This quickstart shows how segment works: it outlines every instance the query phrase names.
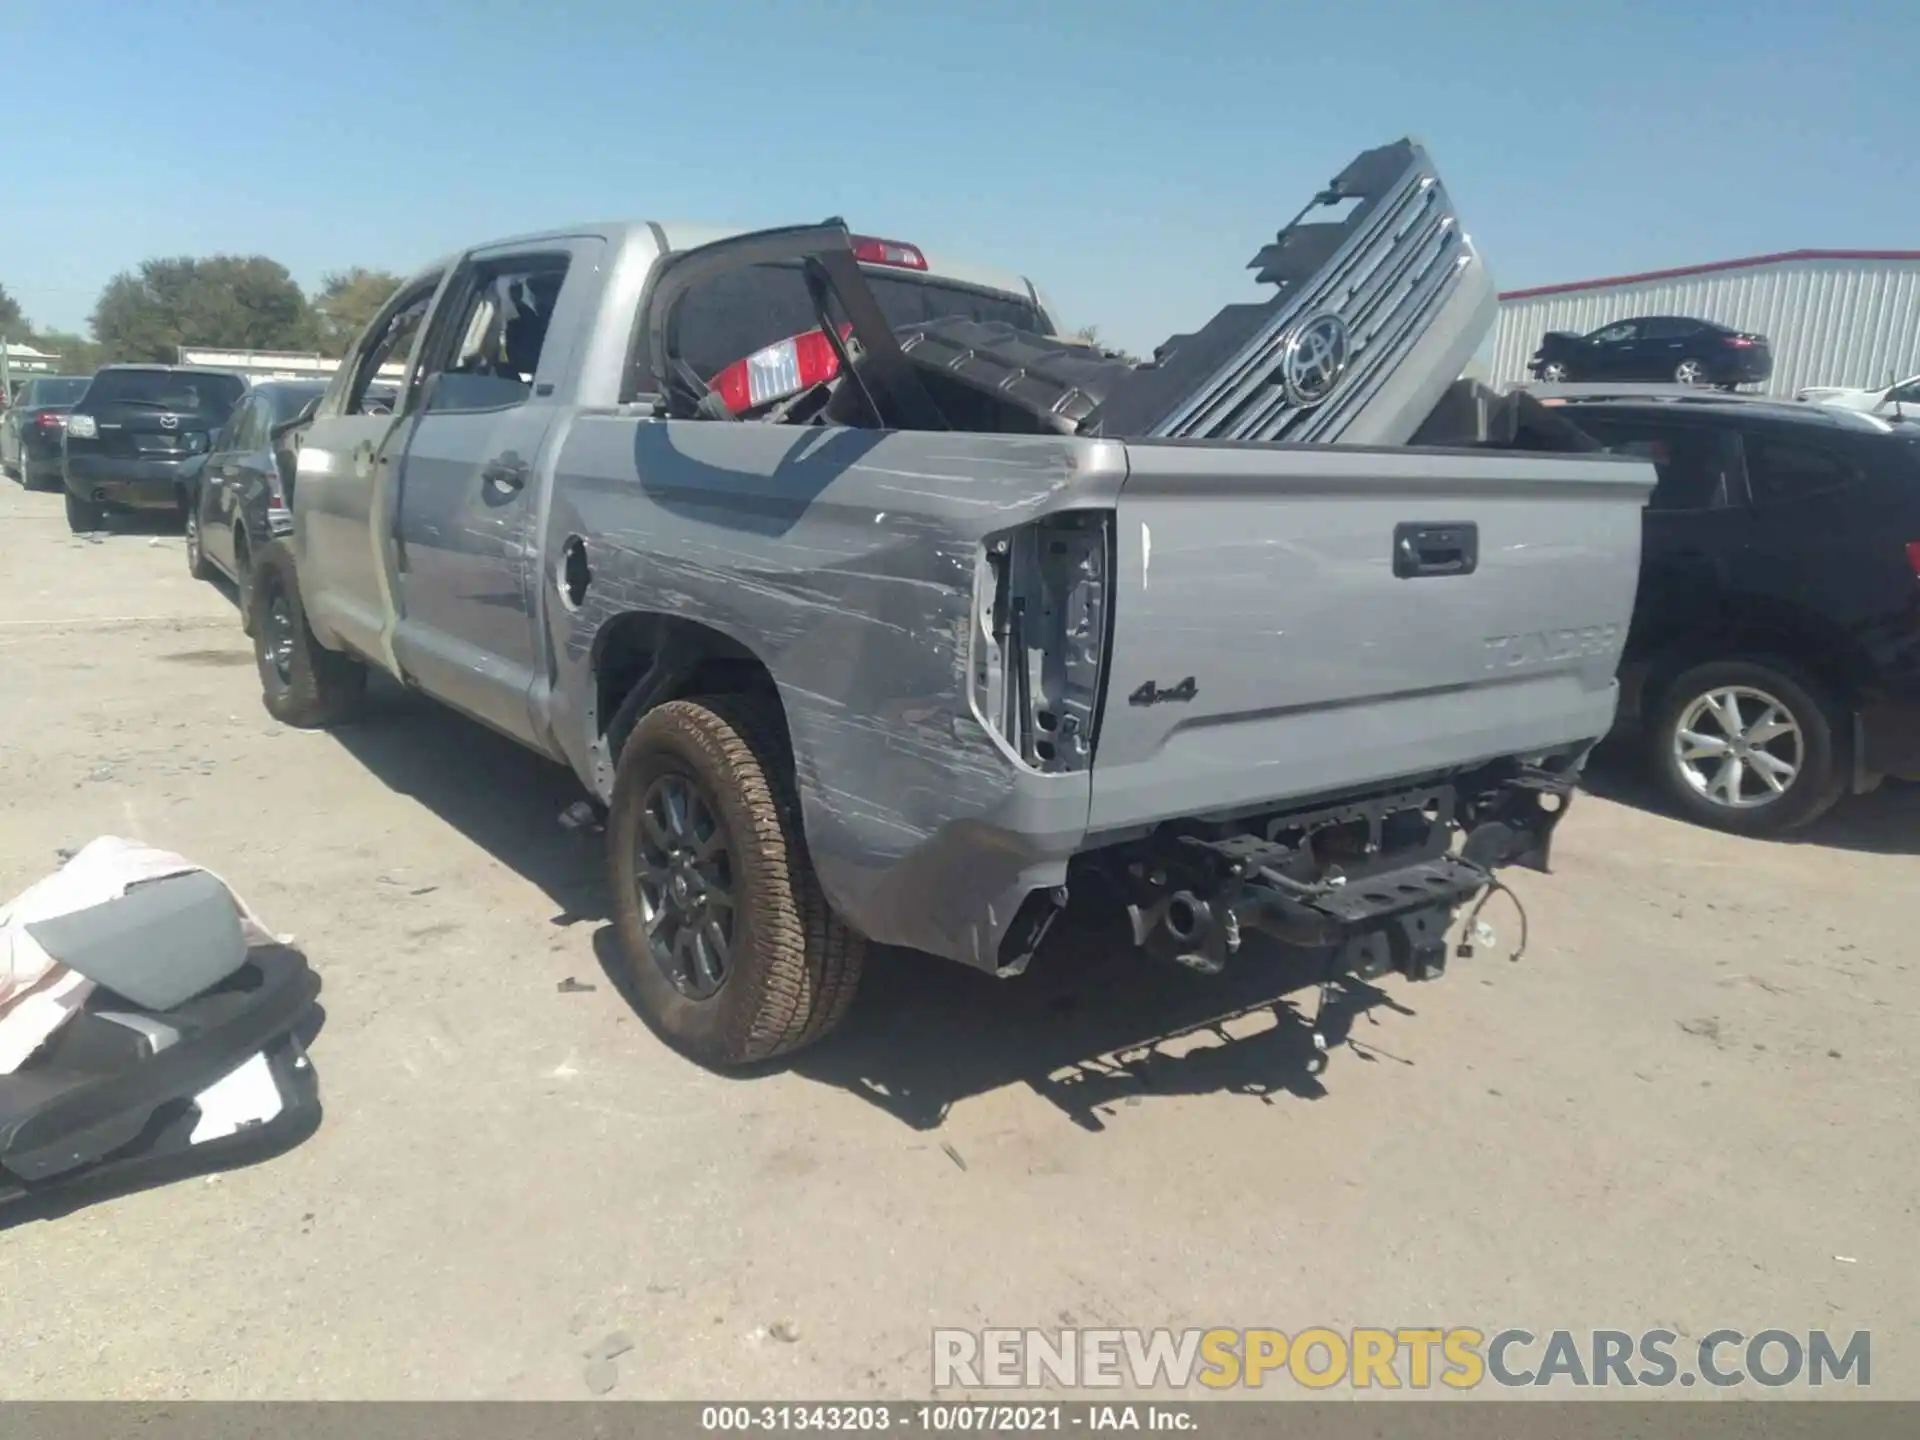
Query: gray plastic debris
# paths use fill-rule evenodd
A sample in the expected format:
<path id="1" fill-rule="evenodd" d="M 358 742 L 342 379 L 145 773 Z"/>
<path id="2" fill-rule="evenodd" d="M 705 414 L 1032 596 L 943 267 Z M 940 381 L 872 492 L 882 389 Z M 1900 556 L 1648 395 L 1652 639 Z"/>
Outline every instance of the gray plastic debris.
<path id="1" fill-rule="evenodd" d="M 247 961 L 247 943 L 238 909 L 223 882 L 204 870 L 132 884 L 119 899 L 28 924 L 24 929 L 48 954 L 97 984 L 147 1009 L 167 1011 L 223 981 Z"/>
<path id="2" fill-rule="evenodd" d="M 583 801 L 576 801 L 565 809 L 559 817 L 559 822 L 563 828 L 573 830 L 597 825 L 597 815 L 590 803 Z"/>

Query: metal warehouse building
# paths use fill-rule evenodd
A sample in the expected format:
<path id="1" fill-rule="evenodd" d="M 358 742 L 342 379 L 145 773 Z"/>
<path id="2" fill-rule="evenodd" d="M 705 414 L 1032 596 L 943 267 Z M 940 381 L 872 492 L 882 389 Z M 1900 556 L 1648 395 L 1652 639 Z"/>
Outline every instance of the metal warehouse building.
<path id="1" fill-rule="evenodd" d="M 1775 361 L 1767 392 L 1787 396 L 1807 385 L 1871 386 L 1920 374 L 1920 251 L 1802 250 L 1502 293 L 1490 370 L 1493 384 L 1504 386 L 1528 380 L 1527 362 L 1547 330 L 1587 333 L 1618 320 L 1647 315 L 1677 315 L 1709 320 L 1769 337 Z"/>

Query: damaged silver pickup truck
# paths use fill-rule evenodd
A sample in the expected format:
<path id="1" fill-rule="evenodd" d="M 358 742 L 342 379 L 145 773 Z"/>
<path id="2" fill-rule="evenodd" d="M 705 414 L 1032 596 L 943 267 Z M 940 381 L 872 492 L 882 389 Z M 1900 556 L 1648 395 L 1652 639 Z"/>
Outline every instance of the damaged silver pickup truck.
<path id="1" fill-rule="evenodd" d="M 292 535 L 259 555 L 250 598 L 267 709 L 302 727 L 347 719 L 375 667 L 569 766 L 608 812 L 613 906 L 637 996 L 657 1031 L 700 1061 L 733 1065 L 786 1052 L 823 1036 L 847 1011 L 869 942 L 911 947 L 1007 976 L 1023 970 L 1074 891 L 1111 898 L 1149 954 L 1216 972 L 1257 932 L 1326 954 L 1330 973 L 1439 975 L 1454 915 L 1511 863 L 1541 868 L 1589 747 L 1614 719 L 1616 666 L 1634 598 L 1649 465 L 1608 457 L 1548 409 L 1456 380 L 1491 322 L 1494 290 L 1423 150 L 1409 140 L 1362 154 L 1253 263 L 1272 298 L 1231 307 L 1138 365 L 1059 339 L 1032 288 L 943 279 L 915 247 L 850 235 L 841 222 L 739 235 L 623 223 L 572 228 L 468 250 L 405 284 L 362 337 L 297 437 Z M 389 359 L 407 367 L 392 413 L 364 404 L 368 386 Z"/>

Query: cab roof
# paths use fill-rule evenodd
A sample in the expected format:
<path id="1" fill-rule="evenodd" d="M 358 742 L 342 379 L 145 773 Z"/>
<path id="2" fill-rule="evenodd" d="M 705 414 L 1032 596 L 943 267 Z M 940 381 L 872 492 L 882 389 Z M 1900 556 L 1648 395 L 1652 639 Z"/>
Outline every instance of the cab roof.
<path id="1" fill-rule="evenodd" d="M 626 219 L 567 226 L 492 240 L 443 256 L 421 270 L 416 278 L 442 271 L 473 250 L 515 247 L 582 236 L 600 236 L 618 248 L 636 242 L 670 253 L 678 253 L 753 232 L 753 227 L 716 225 L 682 221 L 667 222 Z M 1028 299 L 1042 310 L 1051 323 L 1059 323 L 1051 305 L 1028 277 L 1009 271 L 978 265 L 928 250 L 903 237 L 888 235 L 881 237 L 917 248 L 927 262 L 926 271 L 900 270 L 891 273 L 923 276 Z M 869 264 L 868 268 L 887 274 L 889 267 Z"/>

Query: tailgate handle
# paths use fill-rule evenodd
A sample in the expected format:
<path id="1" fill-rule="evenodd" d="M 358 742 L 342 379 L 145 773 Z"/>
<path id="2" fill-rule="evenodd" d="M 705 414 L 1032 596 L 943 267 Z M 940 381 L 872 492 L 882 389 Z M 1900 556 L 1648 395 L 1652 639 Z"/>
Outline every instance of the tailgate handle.
<path id="1" fill-rule="evenodd" d="M 1396 526 L 1393 538 L 1393 570 L 1397 578 L 1411 578 L 1469 575 L 1477 569 L 1478 551 L 1477 524 L 1469 522 L 1435 524 L 1405 523 Z"/>

